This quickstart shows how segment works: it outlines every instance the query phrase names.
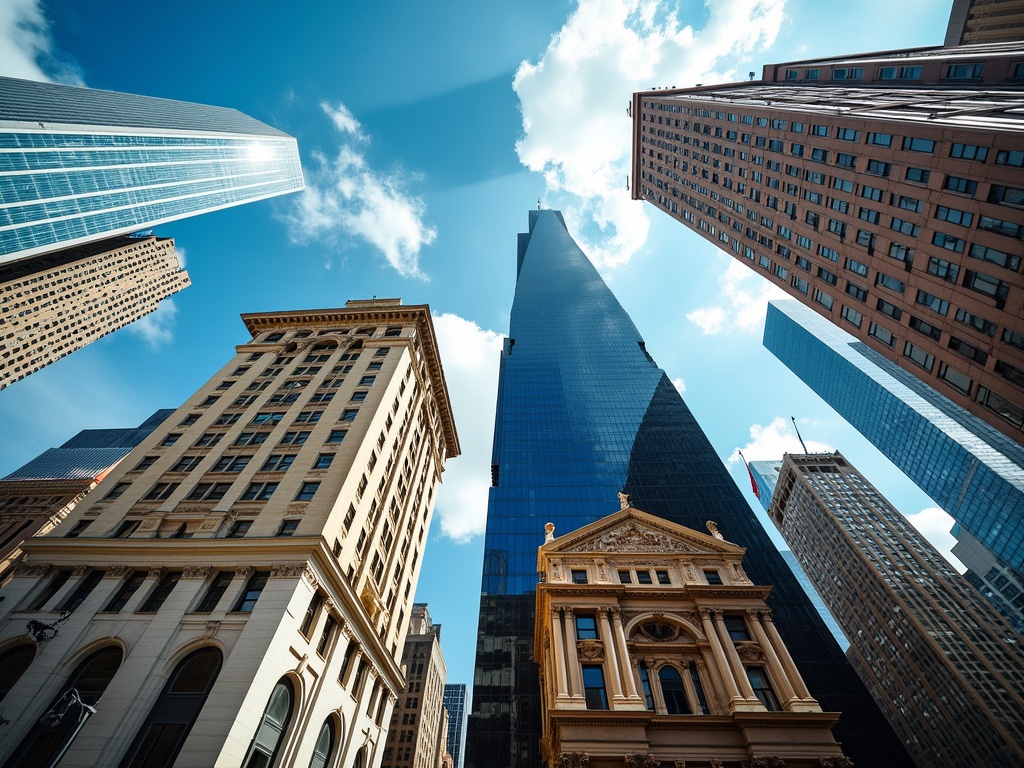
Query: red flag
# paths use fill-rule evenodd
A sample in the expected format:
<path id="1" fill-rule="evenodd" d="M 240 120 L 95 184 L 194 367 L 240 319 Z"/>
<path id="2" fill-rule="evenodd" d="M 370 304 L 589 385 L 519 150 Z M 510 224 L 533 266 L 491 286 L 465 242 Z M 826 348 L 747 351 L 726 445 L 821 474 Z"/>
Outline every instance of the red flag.
<path id="1" fill-rule="evenodd" d="M 743 461 L 748 473 L 754 495 L 760 500 L 760 492 L 756 480 L 751 471 L 749 464 L 746 460 L 741 451 L 737 451 Z"/>

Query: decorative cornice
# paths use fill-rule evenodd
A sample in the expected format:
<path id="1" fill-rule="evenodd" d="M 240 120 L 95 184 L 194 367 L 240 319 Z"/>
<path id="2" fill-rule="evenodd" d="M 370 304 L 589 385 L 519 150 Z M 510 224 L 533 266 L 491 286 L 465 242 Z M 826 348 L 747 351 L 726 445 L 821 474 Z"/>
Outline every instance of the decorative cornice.
<path id="1" fill-rule="evenodd" d="M 562 551 L 568 552 L 655 553 L 696 553 L 701 551 L 692 544 L 680 538 L 638 526 L 635 522 L 630 521 L 623 526 L 606 531 L 594 537 L 578 543 Z"/>
<path id="2" fill-rule="evenodd" d="M 184 568 L 181 578 L 184 580 L 204 580 L 209 577 L 213 569 L 209 566 L 192 566 Z"/>

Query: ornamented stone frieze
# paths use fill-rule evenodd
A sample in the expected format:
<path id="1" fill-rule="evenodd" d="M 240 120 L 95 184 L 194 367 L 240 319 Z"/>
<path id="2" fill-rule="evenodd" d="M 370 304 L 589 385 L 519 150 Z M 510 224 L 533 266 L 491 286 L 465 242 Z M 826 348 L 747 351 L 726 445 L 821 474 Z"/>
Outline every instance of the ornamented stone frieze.
<path id="1" fill-rule="evenodd" d="M 642 529 L 635 524 L 631 523 L 583 542 L 569 549 L 570 552 L 680 552 L 691 553 L 700 551 L 690 543 L 662 532 Z"/>
<path id="2" fill-rule="evenodd" d="M 14 570 L 14 576 L 27 577 L 40 577 L 46 575 L 52 567 L 50 564 L 34 563 L 19 563 Z"/>
<path id="3" fill-rule="evenodd" d="M 209 577 L 213 569 L 209 566 L 193 566 L 184 568 L 181 578 L 187 580 L 189 579 L 204 580 Z"/>

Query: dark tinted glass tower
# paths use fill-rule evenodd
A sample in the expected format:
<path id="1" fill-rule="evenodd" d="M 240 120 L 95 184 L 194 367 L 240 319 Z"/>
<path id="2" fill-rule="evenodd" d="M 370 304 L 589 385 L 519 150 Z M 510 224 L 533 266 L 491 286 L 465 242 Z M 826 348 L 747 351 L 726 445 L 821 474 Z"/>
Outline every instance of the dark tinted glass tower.
<path id="1" fill-rule="evenodd" d="M 620 489 L 648 511 L 700 531 L 713 519 L 726 539 L 748 548 L 744 563 L 753 582 L 774 585 L 770 603 L 780 630 L 810 689 L 825 710 L 844 713 L 835 734 L 857 765 L 911 765 L 906 755 L 671 382 L 646 351 L 640 333 L 569 234 L 558 211 L 531 211 L 529 233 L 519 235 L 516 293 L 502 359 L 497 408 L 473 700 L 465 765 L 477 768 L 540 766 L 540 691 L 532 651 L 537 552 L 549 520 L 563 534 L 616 511 Z"/>

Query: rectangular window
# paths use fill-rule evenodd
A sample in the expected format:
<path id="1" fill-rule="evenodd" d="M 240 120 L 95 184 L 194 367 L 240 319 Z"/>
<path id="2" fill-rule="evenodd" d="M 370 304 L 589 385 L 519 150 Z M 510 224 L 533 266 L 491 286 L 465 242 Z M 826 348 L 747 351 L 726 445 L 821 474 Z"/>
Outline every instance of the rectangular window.
<path id="1" fill-rule="evenodd" d="M 245 468 L 252 457 L 245 455 L 237 456 L 222 456 L 210 471 L 212 472 L 239 473 Z"/>
<path id="2" fill-rule="evenodd" d="M 974 63 L 955 63 L 947 65 L 945 75 L 946 79 L 976 79 L 981 77 L 984 65 L 983 61 Z"/>
<path id="3" fill-rule="evenodd" d="M 287 470 L 292 464 L 297 455 L 294 454 L 272 454 L 265 462 L 259 471 L 262 472 L 282 472 Z"/>
<path id="4" fill-rule="evenodd" d="M 916 303 L 925 306 L 941 315 L 947 314 L 949 306 L 949 302 L 922 290 L 918 290 L 916 298 Z"/>
<path id="5" fill-rule="evenodd" d="M 1010 288 L 1009 284 L 986 274 L 965 269 L 965 275 L 963 284 L 965 287 L 983 294 L 995 300 L 997 308 L 1002 309 L 1005 303 Z"/>
<path id="6" fill-rule="evenodd" d="M 910 327 L 914 330 L 935 340 L 939 340 L 941 336 L 941 332 L 939 328 L 916 317 L 911 316 L 909 323 Z"/>
<path id="7" fill-rule="evenodd" d="M 133 571 L 123 582 L 111 600 L 104 609 L 105 612 L 111 612 L 116 613 L 122 610 L 128 602 L 131 597 L 135 594 L 144 581 L 147 575 L 147 571 Z"/>
<path id="8" fill-rule="evenodd" d="M 990 337 L 994 337 L 997 326 L 995 323 L 962 309 L 958 309 L 955 314 L 955 319 L 959 322 L 983 333 Z"/>
<path id="9" fill-rule="evenodd" d="M 1024 167 L 1024 150 L 998 150 L 996 154 L 995 164 L 1000 165 L 1016 167 Z"/>
<path id="10" fill-rule="evenodd" d="M 301 487 L 295 498 L 296 501 L 308 501 L 312 499 L 320 485 L 320 482 L 305 482 Z"/>
<path id="11" fill-rule="evenodd" d="M 345 409 L 342 413 L 339 421 L 346 422 L 354 421 L 358 413 L 358 409 Z"/>
<path id="12" fill-rule="evenodd" d="M 971 160 L 981 162 L 985 162 L 989 149 L 988 147 L 970 144 L 958 143 L 953 143 L 950 150 L 950 157 Z"/>
<path id="13" fill-rule="evenodd" d="M 751 639 L 746 623 L 743 617 L 738 615 L 726 615 L 724 618 L 725 627 L 731 639 L 735 642 L 739 642 L 750 641 Z"/>
<path id="14" fill-rule="evenodd" d="M 841 312 L 842 318 L 858 329 L 861 327 L 863 319 L 863 315 L 855 310 L 845 305 L 843 305 Z"/>
<path id="15" fill-rule="evenodd" d="M 869 335 L 877 339 L 890 348 L 894 347 L 895 337 L 893 333 L 884 327 L 873 322 L 869 324 Z"/>
<path id="16" fill-rule="evenodd" d="M 72 612 L 78 608 L 95 588 L 103 577 L 106 571 L 101 570 L 90 570 L 77 586 L 57 609 L 62 612 Z"/>
<path id="17" fill-rule="evenodd" d="M 650 571 L 638 569 L 636 573 L 637 579 L 638 584 L 642 584 L 649 585 L 653 583 Z"/>
<path id="18" fill-rule="evenodd" d="M 252 501 L 250 500 L 264 501 L 269 500 L 279 484 L 275 482 L 268 483 L 251 483 L 247 489 L 239 499 L 243 501 Z"/>
<path id="19" fill-rule="evenodd" d="M 1018 427 L 1024 426 L 1024 407 L 1010 401 L 1001 395 L 979 385 L 976 397 L 977 402 L 997 414 L 1002 418 Z"/>
<path id="20" fill-rule="evenodd" d="M 310 431 L 300 431 L 296 432 L 286 432 L 279 443 L 283 445 L 285 444 L 300 445 L 304 444 L 310 435 Z"/>
<path id="21" fill-rule="evenodd" d="M 893 217 L 890 227 L 893 230 L 905 235 L 913 237 L 917 237 L 920 230 L 920 226 L 910 221 L 899 218 Z"/>
<path id="22" fill-rule="evenodd" d="M 879 211 L 864 207 L 860 207 L 858 213 L 858 218 L 873 224 L 879 223 L 880 215 Z"/>
<path id="23" fill-rule="evenodd" d="M 315 469 L 325 469 L 331 466 L 335 454 L 331 453 L 320 453 L 318 456 L 312 468 Z"/>
<path id="24" fill-rule="evenodd" d="M 809 285 L 807 281 L 796 276 L 794 276 L 791 281 L 791 286 L 801 293 L 807 295 L 809 289 Z"/>
<path id="25" fill-rule="evenodd" d="M 938 206 L 935 215 L 936 219 L 967 227 L 971 227 L 973 220 L 973 214 L 971 213 L 943 206 Z"/>
<path id="26" fill-rule="evenodd" d="M 577 640 L 598 639 L 596 620 L 595 616 L 591 614 L 581 614 L 577 613 L 575 616 L 576 632 Z"/>
<path id="27" fill-rule="evenodd" d="M 701 570 L 708 585 L 722 585 L 723 583 L 718 569 L 710 568 L 706 568 Z"/>
<path id="28" fill-rule="evenodd" d="M 903 139 L 902 148 L 906 151 L 910 151 L 926 153 L 933 153 L 936 141 L 932 140 L 908 136 Z"/>
<path id="29" fill-rule="evenodd" d="M 619 570 L 618 575 L 620 583 L 625 584 L 632 583 L 631 571 L 627 570 Z"/>
<path id="30" fill-rule="evenodd" d="M 927 184 L 930 178 L 930 171 L 926 169 L 915 167 L 907 167 L 905 174 L 905 178 L 907 181 L 924 184 Z"/>
<path id="31" fill-rule="evenodd" d="M 884 193 L 882 189 L 866 185 L 861 185 L 859 193 L 859 196 L 878 202 L 882 200 Z"/>
<path id="32" fill-rule="evenodd" d="M 860 132 L 857 130 L 849 128 L 840 128 L 842 127 L 836 129 L 836 138 L 841 140 L 854 142 L 859 139 Z"/>
<path id="33" fill-rule="evenodd" d="M 1024 388 L 1024 371 L 1001 360 L 996 360 L 994 367 L 994 372 L 1018 387 Z"/>
<path id="34" fill-rule="evenodd" d="M 326 443 L 331 444 L 341 443 L 344 440 L 348 430 L 332 430 L 327 438 Z"/>
<path id="35" fill-rule="evenodd" d="M 928 353 L 924 350 L 914 345 L 908 341 L 905 345 L 903 353 L 904 357 L 908 358 L 927 371 L 931 372 L 934 362 L 934 356 Z"/>
<path id="36" fill-rule="evenodd" d="M 956 283 L 959 272 L 959 267 L 951 262 L 935 257 L 930 257 L 927 269 L 929 273 L 949 282 Z"/>
<path id="37" fill-rule="evenodd" d="M 1019 239 L 1024 231 L 1024 225 L 1019 223 L 996 219 L 991 217 L 982 215 L 979 220 L 978 229 L 989 231 L 1008 237 Z"/>
<path id="38" fill-rule="evenodd" d="M 868 266 L 862 263 L 846 257 L 844 264 L 846 269 L 859 275 L 865 278 L 868 274 Z"/>
<path id="39" fill-rule="evenodd" d="M 218 571 L 214 577 L 204 596 L 195 609 L 198 612 L 211 612 L 215 610 L 221 598 L 226 591 L 233 578 L 233 572 L 227 571 Z"/>
<path id="40" fill-rule="evenodd" d="M 938 373 L 938 377 L 946 383 L 965 394 L 970 394 L 973 384 L 973 380 L 969 377 L 944 363 L 940 363 Z"/>
<path id="41" fill-rule="evenodd" d="M 987 352 L 970 343 L 956 337 L 951 336 L 947 344 L 948 348 L 969 359 L 982 365 L 987 364 Z"/>
<path id="42" fill-rule="evenodd" d="M 608 703 L 604 680 L 603 669 L 601 665 L 585 664 L 582 667 L 582 678 L 587 709 L 600 710 L 608 710 Z"/>
<path id="43" fill-rule="evenodd" d="M 824 281 L 831 285 L 836 286 L 838 278 L 835 274 L 821 267 L 817 268 L 817 276 Z"/>
<path id="44" fill-rule="evenodd" d="M 867 165 L 866 172 L 870 174 L 882 177 L 888 177 L 891 172 L 891 164 L 889 163 L 878 160 L 870 159 Z"/>
<path id="45" fill-rule="evenodd" d="M 242 594 L 233 609 L 233 612 L 251 612 L 254 608 L 259 598 L 269 579 L 270 571 L 257 571 L 250 577 Z"/>
<path id="46" fill-rule="evenodd" d="M 892 143 L 892 134 L 869 132 L 866 139 L 866 143 L 870 145 L 875 145 L 887 147 L 890 147 Z"/>
<path id="47" fill-rule="evenodd" d="M 668 571 L 662 570 L 656 570 L 656 574 L 657 580 L 659 584 L 666 585 L 671 583 Z"/>
<path id="48" fill-rule="evenodd" d="M 851 169 L 856 167 L 856 155 L 845 153 L 837 153 L 836 165 L 840 167 L 851 168 Z"/>
<path id="49" fill-rule="evenodd" d="M 293 536 L 300 522 L 298 519 L 284 519 L 281 523 L 277 532 L 276 536 Z"/>
<path id="50" fill-rule="evenodd" d="M 977 188 L 977 181 L 961 177 L 946 175 L 943 184 L 943 189 L 954 192 L 973 196 Z"/>
<path id="51" fill-rule="evenodd" d="M 782 711 L 779 701 L 772 688 L 766 671 L 764 667 L 756 666 L 748 666 L 746 668 L 748 679 L 755 695 L 768 711 Z"/>
<path id="52" fill-rule="evenodd" d="M 821 148 L 812 148 L 810 159 L 816 162 L 826 163 L 828 160 L 828 150 Z"/>
<path id="53" fill-rule="evenodd" d="M 180 571 L 172 571 L 164 574 L 139 610 L 142 612 L 155 612 L 159 610 L 178 582 L 182 574 Z"/>
<path id="54" fill-rule="evenodd" d="M 832 309 L 834 302 L 834 298 L 828 294 L 820 290 L 816 290 L 814 296 L 814 301 L 829 310 Z"/>
<path id="55" fill-rule="evenodd" d="M 1001 337 L 1001 341 L 1005 344 L 1020 349 L 1024 349 L 1024 334 L 1004 327 Z"/>
<path id="56" fill-rule="evenodd" d="M 902 282 L 884 273 L 879 272 L 876 275 L 875 285 L 884 287 L 895 292 L 902 293 L 905 291 L 905 284 Z"/>
<path id="57" fill-rule="evenodd" d="M 936 231 L 933 235 L 932 243 L 945 249 L 960 253 L 964 251 L 966 244 L 964 240 L 948 234 Z"/>
<path id="58" fill-rule="evenodd" d="M 853 283 L 848 281 L 845 292 L 852 297 L 862 302 L 866 301 L 868 294 L 867 290 Z"/>
<path id="59" fill-rule="evenodd" d="M 170 497 L 180 484 L 178 483 L 157 483 L 144 498 L 144 500 L 165 500 Z"/>

